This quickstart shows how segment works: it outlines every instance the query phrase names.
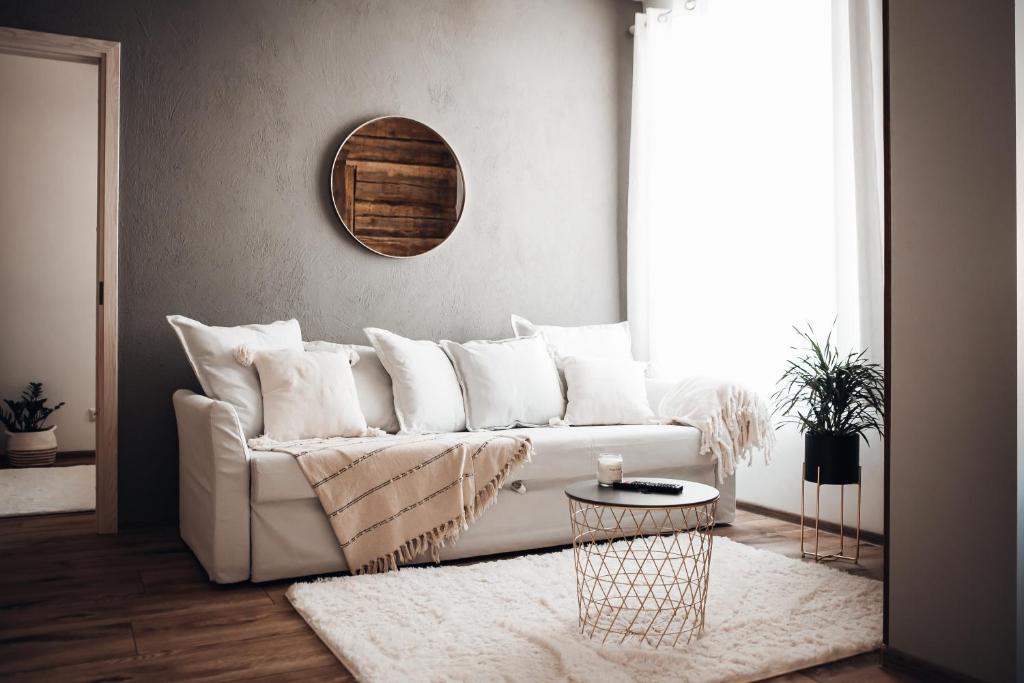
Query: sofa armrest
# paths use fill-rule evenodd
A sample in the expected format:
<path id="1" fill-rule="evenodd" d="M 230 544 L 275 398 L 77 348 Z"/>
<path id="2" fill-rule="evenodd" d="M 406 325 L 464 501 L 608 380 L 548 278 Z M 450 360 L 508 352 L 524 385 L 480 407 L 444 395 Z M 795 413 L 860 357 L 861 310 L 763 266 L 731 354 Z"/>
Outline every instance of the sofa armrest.
<path id="1" fill-rule="evenodd" d="M 247 447 L 234 407 L 226 402 L 214 400 L 187 390 L 178 390 L 173 397 L 179 437 L 179 477 L 180 533 L 206 570 L 211 580 L 221 584 L 247 580 L 250 576 L 250 479 Z"/>
<path id="2" fill-rule="evenodd" d="M 666 394 L 678 384 L 678 380 L 661 378 L 646 378 L 646 384 L 647 396 L 650 407 L 654 413 L 660 417 L 659 412 L 659 405 Z"/>

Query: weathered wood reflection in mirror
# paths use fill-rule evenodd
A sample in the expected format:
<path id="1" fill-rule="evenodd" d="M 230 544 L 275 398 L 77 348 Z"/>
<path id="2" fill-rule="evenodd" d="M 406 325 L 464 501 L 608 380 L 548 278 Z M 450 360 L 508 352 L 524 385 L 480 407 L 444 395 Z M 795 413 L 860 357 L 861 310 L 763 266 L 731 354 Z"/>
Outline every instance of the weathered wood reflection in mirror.
<path id="1" fill-rule="evenodd" d="M 386 256 L 407 257 L 422 254 L 441 244 L 456 227 L 464 205 L 465 189 L 460 165 L 452 149 L 440 135 L 422 123 L 402 117 L 381 117 L 361 125 L 340 145 L 331 172 L 331 191 L 336 212 L 348 231 L 362 244 L 373 251 Z"/>

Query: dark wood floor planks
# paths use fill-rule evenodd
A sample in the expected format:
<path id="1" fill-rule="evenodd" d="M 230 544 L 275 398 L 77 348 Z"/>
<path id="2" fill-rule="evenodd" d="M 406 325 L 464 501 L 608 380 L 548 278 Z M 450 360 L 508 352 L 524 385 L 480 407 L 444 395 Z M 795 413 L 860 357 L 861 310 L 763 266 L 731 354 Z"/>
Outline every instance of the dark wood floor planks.
<path id="1" fill-rule="evenodd" d="M 220 586 L 211 584 L 174 529 L 127 530 L 116 536 L 96 536 L 93 513 L 0 519 L 0 679 L 15 681 L 253 681 L 286 683 L 292 681 L 353 681 L 351 676 L 292 609 L 283 595 L 290 582 Z M 739 542 L 799 558 L 799 526 L 741 510 L 734 525 L 717 529 L 719 534 Z M 772 679 L 778 682 L 910 681 L 906 676 L 883 672 L 874 653 Z M 878 579 L 882 576 L 882 548 L 866 544 L 860 566 L 834 565 L 839 569 Z"/>

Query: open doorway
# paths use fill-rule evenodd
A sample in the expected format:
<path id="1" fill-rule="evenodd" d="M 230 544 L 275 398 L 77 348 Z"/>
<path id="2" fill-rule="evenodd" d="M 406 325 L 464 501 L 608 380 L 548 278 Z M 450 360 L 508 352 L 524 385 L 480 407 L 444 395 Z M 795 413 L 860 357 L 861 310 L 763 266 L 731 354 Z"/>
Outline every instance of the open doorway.
<path id="1" fill-rule="evenodd" d="M 0 472 L 0 517 L 96 510 L 99 532 L 117 531 L 116 460 L 116 320 L 118 92 L 119 48 L 116 43 L 0 28 L 0 89 L 6 94 L 0 102 L 0 145 L 6 151 L 0 160 L 0 223 L 4 237 L 0 260 L 0 286 L 7 300 L 8 319 L 3 332 L 4 352 L 0 361 L 0 397 L 4 400 L 4 456 Z"/>

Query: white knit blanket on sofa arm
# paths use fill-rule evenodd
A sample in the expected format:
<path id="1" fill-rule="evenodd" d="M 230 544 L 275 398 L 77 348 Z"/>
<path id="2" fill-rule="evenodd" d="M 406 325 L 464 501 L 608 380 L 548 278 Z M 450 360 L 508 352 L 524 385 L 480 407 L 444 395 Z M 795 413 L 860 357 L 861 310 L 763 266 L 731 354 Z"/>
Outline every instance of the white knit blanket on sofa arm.
<path id="1" fill-rule="evenodd" d="M 767 404 L 760 395 L 738 384 L 706 377 L 691 377 L 681 381 L 666 393 L 659 404 L 657 412 L 663 422 L 695 427 L 701 433 L 700 454 L 709 454 L 717 461 L 719 480 L 735 473 L 738 464 L 744 461 L 751 464 L 753 451 L 758 448 L 763 451 L 766 463 L 770 462 L 771 452 L 776 441 Z"/>

